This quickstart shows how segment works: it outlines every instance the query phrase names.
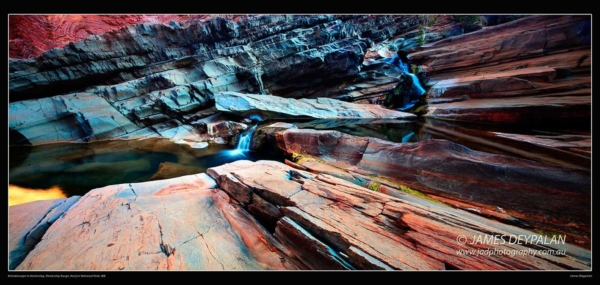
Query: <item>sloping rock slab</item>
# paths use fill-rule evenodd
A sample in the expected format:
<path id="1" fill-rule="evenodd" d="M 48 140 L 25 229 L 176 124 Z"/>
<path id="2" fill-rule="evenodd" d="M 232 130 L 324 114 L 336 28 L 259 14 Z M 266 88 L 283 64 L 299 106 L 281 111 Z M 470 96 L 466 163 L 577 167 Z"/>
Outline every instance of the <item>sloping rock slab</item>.
<path id="1" fill-rule="evenodd" d="M 30 251 L 35 247 L 49 227 L 67 211 L 73 204 L 79 200 L 80 196 L 73 196 L 73 197 L 61 199 L 38 201 L 22 204 L 9 207 L 9 269 L 14 270 L 23 260 Z"/>
<path id="2" fill-rule="evenodd" d="M 234 92 L 228 92 L 226 93 L 220 93 L 215 95 L 215 103 L 218 110 L 223 112 L 239 114 L 260 114 L 266 117 L 306 117 L 322 119 L 373 119 L 377 118 L 398 119 L 403 119 L 416 118 L 416 115 L 383 108 L 379 105 L 363 104 L 355 104 L 327 98 L 309 99 L 289 99 L 270 95 L 250 94 L 245 94 Z"/>
<path id="3" fill-rule="evenodd" d="M 207 171 L 213 178 L 217 178 L 223 190 L 231 194 L 234 199 L 253 199 L 257 197 L 279 209 L 284 216 L 277 221 L 275 234 L 290 251 L 312 269 L 441 270 L 452 268 L 476 270 L 538 269 L 590 268 L 589 251 L 567 244 L 549 246 L 566 250 L 565 256 L 519 254 L 511 255 L 498 254 L 486 255 L 460 254 L 460 250 L 494 250 L 511 252 L 528 251 L 526 246 L 507 242 L 494 244 L 463 244 L 455 240 L 462 235 L 471 239 L 475 236 L 488 234 L 525 235 L 538 235 L 521 229 L 477 216 L 467 212 L 408 195 L 392 197 L 326 174 L 312 174 L 292 168 L 284 164 L 270 161 L 238 161 L 212 168 Z"/>
<path id="4" fill-rule="evenodd" d="M 124 184 L 95 189 L 88 193 L 46 232 L 43 239 L 16 270 L 259 270 L 266 269 L 277 270 L 298 268 L 276 248 L 281 247 L 246 211 L 233 204 L 225 193 L 217 189 L 214 181 L 204 173 L 171 179 L 132 184 Z"/>
<path id="5" fill-rule="evenodd" d="M 305 129 L 290 129 L 277 134 L 278 147 L 289 154 L 297 153 L 310 155 L 345 168 L 354 167 L 394 179 L 402 184 L 434 195 L 465 202 L 494 211 L 505 212 L 521 220 L 531 228 L 546 229 L 570 234 L 570 241 L 579 240 L 584 244 L 589 244 L 591 211 L 590 199 L 591 191 L 591 175 L 587 171 L 559 166 L 496 154 L 474 151 L 464 146 L 444 140 L 428 140 L 415 143 L 395 143 L 378 139 L 352 136 L 335 131 L 321 131 Z M 348 163 L 345 167 L 340 161 Z"/>

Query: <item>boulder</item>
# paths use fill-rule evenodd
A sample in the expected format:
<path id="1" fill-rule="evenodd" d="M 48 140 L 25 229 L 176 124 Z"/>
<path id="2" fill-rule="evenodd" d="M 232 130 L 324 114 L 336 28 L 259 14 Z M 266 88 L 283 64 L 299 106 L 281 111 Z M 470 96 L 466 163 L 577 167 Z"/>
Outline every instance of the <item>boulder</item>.
<path id="1" fill-rule="evenodd" d="M 230 121 L 223 121 L 216 123 L 211 123 L 207 124 L 208 134 L 211 138 L 220 138 L 227 139 L 235 136 L 247 129 L 248 125 L 241 123 L 234 122 Z"/>
<path id="2" fill-rule="evenodd" d="M 295 124 L 278 122 L 273 124 L 265 125 L 261 125 L 256 128 L 256 130 L 252 136 L 250 144 L 250 150 L 273 154 L 275 155 L 279 149 L 271 147 L 277 144 L 275 137 L 276 132 L 287 129 L 292 128 L 296 128 Z"/>

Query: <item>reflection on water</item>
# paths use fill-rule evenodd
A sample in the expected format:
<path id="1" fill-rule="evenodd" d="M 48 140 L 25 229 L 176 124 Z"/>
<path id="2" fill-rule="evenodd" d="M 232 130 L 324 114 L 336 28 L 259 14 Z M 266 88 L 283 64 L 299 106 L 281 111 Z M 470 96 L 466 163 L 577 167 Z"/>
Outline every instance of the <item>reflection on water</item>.
<path id="1" fill-rule="evenodd" d="M 226 145 L 212 145 L 204 149 L 193 149 L 185 145 L 176 144 L 164 139 L 149 139 L 137 141 L 117 141 L 73 144 L 59 144 L 31 147 L 10 147 L 9 152 L 10 165 L 9 176 L 9 183 L 22 188 L 41 189 L 57 186 L 58 191 L 62 190 L 62 197 L 68 197 L 76 195 L 83 195 L 92 189 L 116 184 L 140 182 L 157 179 L 166 179 L 194 173 L 205 172 L 207 168 L 243 159 L 255 161 L 261 159 L 275 159 L 266 156 L 249 152 L 239 153 L 233 153 L 232 148 Z M 41 193 L 44 191 L 32 190 Z"/>
<path id="2" fill-rule="evenodd" d="M 9 206 L 11 206 L 30 202 L 42 200 L 49 200 L 62 198 L 66 198 L 66 196 L 60 188 L 56 186 L 51 187 L 47 189 L 32 189 L 20 187 L 15 185 L 9 184 L 8 188 L 9 198 Z"/>
<path id="3" fill-rule="evenodd" d="M 151 180 L 171 178 L 196 173 L 205 172 L 208 168 L 239 160 L 247 160 L 256 161 L 262 159 L 283 161 L 283 157 L 277 157 L 271 154 L 241 151 L 228 145 L 218 145 L 212 144 L 203 149 L 196 149 L 164 139 L 148 139 L 133 141 L 117 141 L 71 144 L 59 144 L 31 147 L 9 147 L 9 193 L 13 201 L 24 201 L 33 193 L 40 199 L 48 199 L 78 195 L 83 195 L 92 189 L 115 184 L 141 182 Z M 586 148 L 585 141 L 592 143 L 585 131 L 570 132 L 577 135 L 565 136 L 556 144 L 570 147 L 552 147 L 513 139 L 520 138 L 537 139 L 541 133 L 545 143 L 554 136 L 565 134 L 566 130 L 532 130 L 484 125 L 454 123 L 435 120 L 407 121 L 397 120 L 283 120 L 302 128 L 325 130 L 335 130 L 355 136 L 371 137 L 399 143 L 416 142 L 428 139 L 446 139 L 466 146 L 475 150 L 520 157 L 528 159 L 558 164 L 563 166 L 590 169 L 590 159 L 586 152 L 591 153 L 591 146 Z M 239 142 L 246 149 L 250 143 L 249 130 Z M 570 140 L 580 137 L 584 138 L 579 143 Z M 524 136 L 506 136 L 511 133 Z M 262 122 L 267 125 L 273 122 Z M 563 141 L 569 139 L 568 143 Z"/>

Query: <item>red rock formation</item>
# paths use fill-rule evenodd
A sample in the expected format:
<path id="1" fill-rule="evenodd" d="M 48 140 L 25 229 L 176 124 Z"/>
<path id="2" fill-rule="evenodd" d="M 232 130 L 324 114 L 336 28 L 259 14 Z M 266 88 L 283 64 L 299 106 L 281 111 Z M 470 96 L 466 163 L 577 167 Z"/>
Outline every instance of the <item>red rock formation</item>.
<path id="1" fill-rule="evenodd" d="M 167 24 L 171 21 L 178 22 L 183 22 L 192 19 L 208 20 L 213 17 L 210 15 L 171 15 L 167 14 L 157 15 L 84 15 L 69 14 L 67 15 L 9 15 L 9 38 L 10 58 L 30 58 L 37 57 L 49 49 L 62 47 L 70 42 L 76 42 L 84 39 L 92 35 L 97 35 L 105 33 L 109 31 L 116 30 L 126 25 L 163 23 Z"/>
<path id="2" fill-rule="evenodd" d="M 430 78 L 432 87 L 428 93 L 429 106 L 425 116 L 450 120 L 501 123 L 531 124 L 535 125 L 557 123 L 574 125 L 589 122 L 591 109 L 591 48 L 590 44 L 591 32 L 590 16 L 579 15 L 577 16 L 531 16 L 500 25 L 485 28 L 475 32 L 445 39 L 409 50 L 409 58 L 413 64 L 420 65 Z"/>
<path id="3" fill-rule="evenodd" d="M 487 210 L 512 216 L 507 222 L 519 224 L 526 227 L 568 233 L 569 240 L 584 245 L 590 245 L 590 213 L 591 177 L 590 172 L 517 158 L 475 151 L 458 144 L 443 140 L 429 140 L 416 143 L 394 143 L 372 138 L 357 137 L 334 131 L 320 131 L 304 129 L 290 129 L 276 134 L 277 142 L 280 149 L 290 154 L 299 153 L 317 157 L 338 167 L 348 170 L 365 170 L 403 185 L 437 196 L 458 202 L 457 207 L 481 213 Z M 304 162 L 302 166 L 319 173 L 325 171 L 325 166 L 314 167 L 315 162 Z M 353 181 L 352 175 L 335 174 L 329 169 L 330 174 L 349 181 Z"/>
<path id="4" fill-rule="evenodd" d="M 36 201 L 9 207 L 9 214 L 10 218 L 9 225 L 9 269 L 14 270 L 42 238 L 48 228 L 68 210 L 81 196 L 72 196 L 74 197 L 49 200 Z"/>
<path id="5" fill-rule="evenodd" d="M 472 236 L 484 233 L 528 234 L 526 231 L 443 205 L 398 192 L 394 197 L 373 191 L 342 179 L 323 173 L 312 174 L 273 161 L 237 161 L 232 163 L 208 169 L 207 173 L 219 181 L 219 186 L 234 199 L 243 204 L 247 199 L 253 200 L 259 197 L 262 203 L 280 211 L 271 217 L 276 218 L 275 236 L 297 257 L 312 269 L 324 269 L 337 270 L 349 268 L 379 270 L 441 270 L 452 268 L 476 270 L 481 269 L 493 270 L 551 268 L 582 268 L 580 257 L 483 255 L 476 256 L 458 254 L 457 250 L 467 249 L 520 250 L 525 248 L 517 245 L 462 244 L 455 242 L 458 235 Z M 567 253 L 586 257 L 588 251 L 564 244 L 568 248 Z"/>
<path id="6" fill-rule="evenodd" d="M 44 237 L 19 265 L 16 270 L 252 270 L 271 269 L 275 270 L 298 269 L 293 258 L 287 258 L 283 247 L 244 210 L 232 203 L 226 193 L 217 189 L 213 180 L 205 174 L 199 174 L 170 179 L 142 183 L 117 185 L 96 189 L 88 193 L 76 204 L 45 233 Z"/>
<path id="7" fill-rule="evenodd" d="M 498 270 L 532 269 L 541 270 L 590 269 L 590 251 L 568 244 L 546 244 L 543 248 L 564 251 L 564 255 L 530 254 L 541 247 L 530 243 L 491 242 L 466 243 L 479 236 L 495 235 L 509 237 L 526 236 L 539 238 L 538 234 L 401 192 L 391 186 L 381 192 L 323 173 L 312 174 L 274 161 L 240 161 L 211 168 L 207 172 L 218 184 L 204 173 L 165 180 L 108 186 L 90 191 L 61 215 L 51 214 L 45 216 L 55 223 L 44 233 L 34 230 L 41 240 L 15 269 L 20 270 L 278 270 L 313 269 L 337 270 L 352 269 L 385 270 L 442 270 L 447 269 Z M 35 227 L 35 221 L 22 218 L 28 207 L 43 205 L 37 202 L 12 207 L 10 220 L 11 247 L 18 248 L 18 243 L 28 228 Z M 486 255 L 480 251 L 499 251 L 508 253 Z"/>
<path id="8" fill-rule="evenodd" d="M 494 153 L 508 154 L 528 159 L 550 163 L 571 168 L 580 168 L 589 170 L 591 167 L 591 137 L 589 132 L 575 132 L 571 130 L 556 130 L 566 134 L 558 135 L 551 133 L 553 135 L 530 135 L 509 133 L 510 130 L 493 130 L 485 129 L 485 126 L 479 126 L 479 129 L 467 127 L 457 123 L 439 120 L 426 120 L 423 126 L 423 130 L 428 133 L 435 133 L 437 138 L 453 141 L 465 141 L 476 145 L 479 150 Z"/>

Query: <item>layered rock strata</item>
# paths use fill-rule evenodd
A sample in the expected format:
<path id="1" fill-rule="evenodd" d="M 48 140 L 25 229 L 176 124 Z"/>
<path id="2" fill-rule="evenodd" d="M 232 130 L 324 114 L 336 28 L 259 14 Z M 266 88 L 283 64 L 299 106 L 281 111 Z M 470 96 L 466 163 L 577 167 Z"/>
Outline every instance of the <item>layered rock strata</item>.
<path id="1" fill-rule="evenodd" d="M 440 119 L 526 125 L 588 124 L 591 113 L 591 20 L 589 16 L 578 15 L 576 16 L 530 16 L 507 23 L 482 29 L 471 33 L 453 37 L 411 49 L 408 56 L 412 63 L 420 66 L 431 80 L 429 84 L 427 116 Z"/>
<path id="2" fill-rule="evenodd" d="M 11 144 L 37 144 L 102 140 L 114 138 L 129 138 L 164 137 L 197 145 L 210 139 L 205 136 L 206 120 L 217 113 L 213 110 L 215 94 L 231 91 L 235 92 L 269 94 L 286 97 L 328 96 L 321 87 L 351 78 L 359 72 L 364 55 L 372 41 L 379 41 L 411 28 L 415 23 L 410 16 L 344 16 L 319 15 L 307 16 L 264 15 L 245 17 L 233 21 L 218 17 L 209 21 L 191 20 L 183 23 L 159 24 L 137 24 L 74 42 L 62 48 L 51 49 L 34 59 L 10 59 L 9 106 Z"/>
<path id="3" fill-rule="evenodd" d="M 84 270 L 271 270 L 319 269 L 338 270 L 357 269 L 380 270 L 508 269 L 590 269 L 590 252 L 568 244 L 526 246 L 514 243 L 469 245 L 456 242 L 458 236 L 472 237 L 479 235 L 538 235 L 528 231 L 400 192 L 394 192 L 392 197 L 325 173 L 312 173 L 272 161 L 251 162 L 242 160 L 209 169 L 206 174 L 198 174 L 166 180 L 110 186 L 93 190 L 84 196 L 50 227 L 42 239 L 16 269 L 23 270 L 79 269 Z M 527 252 L 535 249 L 564 250 L 565 255 L 493 255 L 459 254 L 460 250 Z M 58 250 L 62 253 L 58 260 L 55 254 Z"/>
<path id="4" fill-rule="evenodd" d="M 215 94 L 215 99 L 216 109 L 222 112 L 243 115 L 260 115 L 264 118 L 306 118 L 329 119 L 413 119 L 417 117 L 413 114 L 387 109 L 378 105 L 349 103 L 327 98 L 309 99 L 301 99 L 297 100 L 268 95 L 248 94 L 244 94 L 232 92 Z"/>
<path id="5" fill-rule="evenodd" d="M 453 204 L 458 207 L 489 216 L 495 216 L 507 222 L 528 228 L 556 232 L 567 233 L 571 242 L 588 245 L 590 240 L 590 217 L 591 177 L 588 171 L 518 158 L 475 151 L 461 145 L 446 140 L 428 140 L 415 143 L 394 143 L 374 138 L 352 136 L 335 131 L 319 131 L 307 129 L 290 129 L 276 133 L 276 139 L 280 149 L 291 155 L 296 154 L 306 154 L 320 159 L 334 166 L 334 171 L 339 168 L 349 171 L 367 171 L 367 176 L 387 178 L 401 185 L 410 187 Z M 340 177 L 349 177 L 353 179 L 350 174 L 342 172 Z"/>

